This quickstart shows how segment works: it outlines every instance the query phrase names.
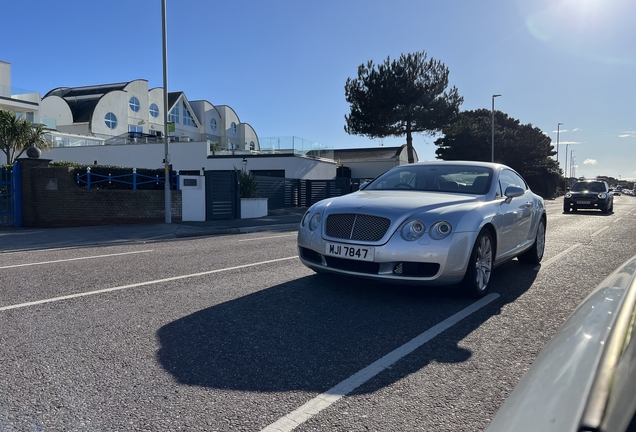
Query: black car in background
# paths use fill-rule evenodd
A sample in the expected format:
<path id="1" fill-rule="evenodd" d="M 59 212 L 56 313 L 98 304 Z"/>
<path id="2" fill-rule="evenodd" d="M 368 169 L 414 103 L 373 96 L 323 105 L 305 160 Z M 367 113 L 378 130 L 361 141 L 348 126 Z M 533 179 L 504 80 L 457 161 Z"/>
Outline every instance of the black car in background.
<path id="1" fill-rule="evenodd" d="M 600 180 L 587 180 L 576 182 L 565 195 L 564 200 L 564 212 L 576 211 L 580 209 L 595 209 L 600 210 L 604 213 L 609 213 L 613 211 L 613 196 L 610 192 L 607 182 Z"/>

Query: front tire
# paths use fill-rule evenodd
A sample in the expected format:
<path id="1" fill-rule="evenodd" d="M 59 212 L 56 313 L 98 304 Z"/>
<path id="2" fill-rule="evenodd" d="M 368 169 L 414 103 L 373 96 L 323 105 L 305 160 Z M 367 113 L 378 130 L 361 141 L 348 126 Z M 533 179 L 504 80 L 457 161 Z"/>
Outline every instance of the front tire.
<path id="1" fill-rule="evenodd" d="M 477 298 L 483 297 L 487 292 L 494 261 L 494 246 L 491 234 L 487 229 L 483 229 L 478 235 L 471 253 L 466 273 L 461 284 L 464 291 L 467 295 Z"/>
<path id="2" fill-rule="evenodd" d="M 545 220 L 542 218 L 539 223 L 535 240 L 532 246 L 529 250 L 518 256 L 518 260 L 521 262 L 531 264 L 538 264 L 542 259 L 544 253 L 545 245 L 545 232 L 546 228 L 545 224 Z"/>

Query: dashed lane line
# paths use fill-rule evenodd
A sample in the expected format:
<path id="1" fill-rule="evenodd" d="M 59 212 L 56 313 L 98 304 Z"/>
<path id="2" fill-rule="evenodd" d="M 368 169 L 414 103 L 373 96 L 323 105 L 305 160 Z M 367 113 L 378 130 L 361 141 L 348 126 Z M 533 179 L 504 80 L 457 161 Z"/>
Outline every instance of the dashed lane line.
<path id="1" fill-rule="evenodd" d="M 499 294 L 492 293 L 488 295 L 422 333 L 418 336 L 356 373 L 325 392 L 319 395 L 277 421 L 264 428 L 261 432 L 288 432 L 310 419 L 377 375 L 443 332 L 498 298 Z"/>
<path id="2" fill-rule="evenodd" d="M 65 262 L 94 259 L 110 257 L 143 253 L 153 252 L 155 250 L 143 250 L 139 251 L 135 251 L 101 255 L 72 258 L 39 262 L 21 264 L 17 264 L 4 266 L 0 266 L 0 269 L 5 269 L 23 267 L 56 263 Z"/>
<path id="3" fill-rule="evenodd" d="M 291 257 L 281 258 L 243 265 L 219 269 L 196 273 L 149 281 L 114 287 L 92 291 L 73 294 L 35 301 L 12 305 L 0 307 L 0 312 L 3 311 L 16 309 L 49 303 L 57 302 L 65 300 L 94 295 L 151 285 L 180 280 L 196 277 L 257 266 L 299 258 L 296 255 Z"/>
<path id="4" fill-rule="evenodd" d="M 598 235 L 604 231 L 605 230 L 609 228 L 609 226 L 604 226 L 589 236 L 594 237 Z"/>

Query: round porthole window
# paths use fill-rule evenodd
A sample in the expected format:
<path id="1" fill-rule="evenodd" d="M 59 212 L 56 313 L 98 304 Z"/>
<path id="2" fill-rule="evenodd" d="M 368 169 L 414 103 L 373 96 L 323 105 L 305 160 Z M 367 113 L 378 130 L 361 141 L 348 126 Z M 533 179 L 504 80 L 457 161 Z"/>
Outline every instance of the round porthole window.
<path id="1" fill-rule="evenodd" d="M 140 108 L 140 104 L 138 99 L 135 97 L 131 97 L 129 101 L 129 105 L 131 110 L 134 112 L 138 112 Z"/>
<path id="2" fill-rule="evenodd" d="M 110 112 L 106 114 L 105 118 L 105 122 L 106 126 L 110 129 L 115 129 L 117 126 L 117 119 L 115 115 L 111 112 Z"/>
<path id="3" fill-rule="evenodd" d="M 159 115 L 159 110 L 158 106 L 154 103 L 152 103 L 149 108 L 150 115 L 155 118 L 157 118 Z"/>

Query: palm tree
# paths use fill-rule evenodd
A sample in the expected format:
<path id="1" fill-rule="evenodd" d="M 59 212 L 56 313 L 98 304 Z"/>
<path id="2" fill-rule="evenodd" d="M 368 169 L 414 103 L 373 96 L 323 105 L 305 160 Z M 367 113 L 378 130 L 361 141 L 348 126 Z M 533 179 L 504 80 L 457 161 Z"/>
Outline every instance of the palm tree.
<path id="1" fill-rule="evenodd" d="M 49 148 L 50 142 L 42 135 L 46 132 L 41 124 L 34 124 L 26 118 L 18 117 L 15 112 L 4 110 L 0 108 L 0 150 L 6 155 L 7 163 L 11 164 L 25 152 L 30 147 L 36 147 L 41 149 L 45 149 Z"/>

